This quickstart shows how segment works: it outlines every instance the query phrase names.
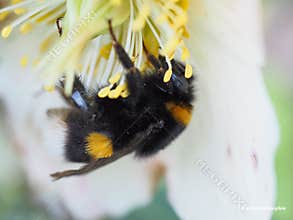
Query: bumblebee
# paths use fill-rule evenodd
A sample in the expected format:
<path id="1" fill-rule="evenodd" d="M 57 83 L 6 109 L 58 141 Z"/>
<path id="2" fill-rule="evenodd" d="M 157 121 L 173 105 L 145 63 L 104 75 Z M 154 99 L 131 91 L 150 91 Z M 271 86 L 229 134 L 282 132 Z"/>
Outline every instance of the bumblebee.
<path id="1" fill-rule="evenodd" d="M 173 72 L 169 82 L 164 82 L 164 73 L 168 70 L 168 66 L 163 56 L 156 57 L 148 52 L 144 45 L 144 51 L 149 62 L 154 68 L 149 68 L 142 72 L 135 67 L 132 61 L 124 49 L 118 42 L 112 28 L 111 21 L 109 21 L 109 29 L 115 51 L 126 72 L 127 89 L 130 94 L 125 98 L 120 97 L 116 99 L 104 98 L 97 97 L 97 92 L 92 93 L 87 92 L 82 82 L 77 78 L 75 78 L 72 94 L 69 98 L 64 93 L 64 85 L 60 90 L 62 95 L 71 107 L 67 109 L 50 109 L 49 113 L 62 112 L 64 122 L 66 123 L 67 130 L 65 148 L 65 156 L 69 161 L 87 163 L 78 170 L 69 170 L 52 174 L 51 176 L 56 179 L 68 176 L 84 174 L 114 161 L 130 153 L 134 153 L 138 158 L 144 158 L 155 154 L 167 146 L 183 131 L 190 121 L 193 107 L 192 103 L 194 99 L 194 90 L 193 86 L 194 76 L 188 79 L 184 77 L 185 69 L 185 65 L 173 59 L 171 62 Z"/>

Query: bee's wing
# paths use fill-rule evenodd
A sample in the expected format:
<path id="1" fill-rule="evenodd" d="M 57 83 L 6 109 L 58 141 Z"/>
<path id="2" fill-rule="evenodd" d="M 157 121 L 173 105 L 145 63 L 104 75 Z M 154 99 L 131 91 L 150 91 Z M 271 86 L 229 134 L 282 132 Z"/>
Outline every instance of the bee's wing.
<path id="1" fill-rule="evenodd" d="M 63 126 L 64 128 L 66 125 L 66 123 L 65 122 L 69 113 L 70 113 L 70 109 L 68 108 L 52 108 L 47 110 L 47 115 L 50 119 L 57 120 L 59 124 Z"/>

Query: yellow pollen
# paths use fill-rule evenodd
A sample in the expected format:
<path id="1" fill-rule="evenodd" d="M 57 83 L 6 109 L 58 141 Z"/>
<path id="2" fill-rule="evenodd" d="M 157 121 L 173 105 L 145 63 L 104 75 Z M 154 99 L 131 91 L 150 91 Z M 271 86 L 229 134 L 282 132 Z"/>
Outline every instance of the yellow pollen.
<path id="1" fill-rule="evenodd" d="M 193 73 L 192 66 L 190 64 L 186 64 L 185 71 L 185 78 L 187 78 L 187 79 L 192 77 Z"/>
<path id="2" fill-rule="evenodd" d="M 172 69 L 168 69 L 165 74 L 164 77 L 163 81 L 166 83 L 170 81 L 172 74 Z"/>
<path id="3" fill-rule="evenodd" d="M 117 99 L 120 95 L 122 92 L 124 88 L 124 86 L 122 85 L 118 85 L 115 89 L 110 91 L 108 97 L 112 99 Z"/>
<path id="4" fill-rule="evenodd" d="M 20 15 L 26 13 L 26 9 L 24 8 L 18 8 L 14 10 L 14 12 L 16 15 Z"/>
<path id="5" fill-rule="evenodd" d="M 26 67 L 28 64 L 28 56 L 23 56 L 20 61 L 20 65 L 23 67 Z"/>
<path id="6" fill-rule="evenodd" d="M 12 31 L 12 26 L 10 25 L 7 26 L 2 29 L 2 30 L 1 34 L 3 38 L 8 38 L 10 35 Z"/>
<path id="7" fill-rule="evenodd" d="M 108 86 L 103 88 L 99 91 L 98 96 L 98 97 L 103 98 L 107 97 L 109 95 L 110 91 L 110 86 Z"/>
<path id="8" fill-rule="evenodd" d="M 110 84 L 114 84 L 118 82 L 120 80 L 122 73 L 118 73 L 113 76 L 108 80 Z"/>
<path id="9" fill-rule="evenodd" d="M 129 94 L 128 90 L 124 90 L 124 92 L 123 90 L 121 94 L 120 94 L 122 98 L 126 98 L 130 95 Z"/>
<path id="10" fill-rule="evenodd" d="M 25 23 L 24 24 L 20 26 L 20 32 L 23 34 L 29 33 L 33 28 L 33 25 L 31 23 L 27 22 Z"/>

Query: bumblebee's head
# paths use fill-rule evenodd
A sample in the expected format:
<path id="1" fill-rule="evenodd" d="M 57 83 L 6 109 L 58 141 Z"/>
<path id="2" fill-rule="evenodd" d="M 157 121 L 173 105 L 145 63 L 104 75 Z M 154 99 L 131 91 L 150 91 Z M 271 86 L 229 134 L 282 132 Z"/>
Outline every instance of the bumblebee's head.
<path id="1" fill-rule="evenodd" d="M 189 103 L 193 100 L 193 83 L 194 77 L 188 78 L 185 77 L 185 67 L 183 64 L 173 60 L 172 63 L 172 67 L 173 71 L 169 82 L 163 82 L 163 80 L 164 74 L 160 73 L 160 77 L 149 77 L 148 79 L 149 83 L 147 84 L 154 85 L 155 87 L 155 91 L 158 91 L 155 96 L 159 99 L 160 98 L 166 99 L 166 101 L 171 101 Z M 167 67 L 168 66 L 163 67 L 166 69 Z"/>
<path id="2" fill-rule="evenodd" d="M 172 91 L 172 95 L 173 99 L 178 99 L 178 101 L 189 102 L 192 100 L 193 96 L 193 77 L 189 78 L 186 78 L 185 75 L 185 66 L 182 64 L 176 61 L 172 61 L 173 72 L 169 84 L 170 82 L 172 89 L 169 91 Z"/>

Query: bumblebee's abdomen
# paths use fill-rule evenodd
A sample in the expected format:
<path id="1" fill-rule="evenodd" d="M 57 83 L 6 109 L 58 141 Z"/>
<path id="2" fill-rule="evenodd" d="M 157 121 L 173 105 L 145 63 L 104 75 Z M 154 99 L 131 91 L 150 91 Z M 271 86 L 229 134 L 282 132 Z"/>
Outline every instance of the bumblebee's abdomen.
<path id="1" fill-rule="evenodd" d="M 179 123 L 180 123 L 186 126 L 188 125 L 191 119 L 192 115 L 192 107 L 190 106 L 185 106 L 176 104 L 173 102 L 167 102 L 165 105 L 167 110 L 171 113 L 172 117 Z"/>

